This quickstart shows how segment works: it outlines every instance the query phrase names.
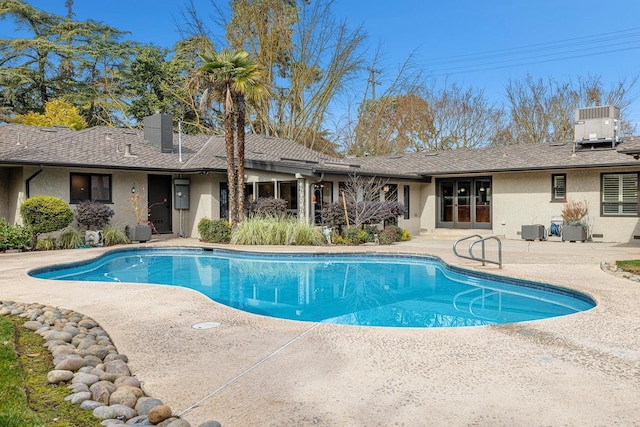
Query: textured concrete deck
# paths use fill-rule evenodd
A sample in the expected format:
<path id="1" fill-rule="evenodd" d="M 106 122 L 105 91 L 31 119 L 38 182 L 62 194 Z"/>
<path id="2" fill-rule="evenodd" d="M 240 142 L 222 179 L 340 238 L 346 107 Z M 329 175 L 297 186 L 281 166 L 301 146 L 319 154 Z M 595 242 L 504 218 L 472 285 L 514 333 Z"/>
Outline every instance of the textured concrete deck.
<path id="1" fill-rule="evenodd" d="M 46 303 L 77 310 L 97 320 L 107 330 L 121 353 L 129 355 L 129 366 L 142 381 L 147 392 L 160 399 L 194 425 L 213 418 L 225 426 L 421 426 L 425 425 L 468 426 L 552 426 L 640 425 L 640 351 L 640 284 L 602 272 L 599 265 L 602 260 L 640 259 L 640 246 L 585 243 L 503 241 L 504 270 L 453 257 L 451 250 L 452 241 L 419 239 L 387 247 L 325 248 L 320 250 L 401 252 L 433 254 L 455 265 L 565 286 L 585 292 L 599 303 L 591 311 L 553 319 L 487 327 L 415 329 L 367 328 L 295 322 L 252 315 L 222 306 L 192 290 L 163 286 L 44 281 L 27 277 L 28 268 L 89 257 L 105 251 L 100 249 L 0 255 L 0 300 Z M 220 328 L 194 330 L 191 325 L 205 321 L 221 322 Z M 165 245 L 200 245 L 196 240 L 182 239 L 158 243 Z M 244 248 L 271 251 L 306 251 L 318 248 Z"/>

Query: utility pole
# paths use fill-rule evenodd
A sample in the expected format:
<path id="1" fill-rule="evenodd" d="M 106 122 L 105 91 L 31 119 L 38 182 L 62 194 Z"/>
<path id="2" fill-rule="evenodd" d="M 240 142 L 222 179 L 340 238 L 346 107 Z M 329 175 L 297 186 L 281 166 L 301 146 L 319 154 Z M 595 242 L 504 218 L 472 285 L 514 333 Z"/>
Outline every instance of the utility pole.
<path id="1" fill-rule="evenodd" d="M 372 100 L 376 100 L 376 86 L 381 84 L 380 83 L 376 78 L 376 74 L 380 74 L 382 71 L 378 69 L 376 69 L 372 67 L 367 67 L 368 72 L 369 70 L 370 75 L 368 81 L 368 82 L 371 86 Z"/>

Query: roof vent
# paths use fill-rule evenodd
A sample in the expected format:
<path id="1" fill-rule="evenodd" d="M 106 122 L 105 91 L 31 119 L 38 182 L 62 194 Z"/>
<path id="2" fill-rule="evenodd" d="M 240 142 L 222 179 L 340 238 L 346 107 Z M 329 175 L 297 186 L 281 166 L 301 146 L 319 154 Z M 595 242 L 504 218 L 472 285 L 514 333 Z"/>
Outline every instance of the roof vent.
<path id="1" fill-rule="evenodd" d="M 617 135 L 620 118 L 620 108 L 615 106 L 602 106 L 583 108 L 576 110 L 575 141 L 581 144 L 595 144 L 605 142 L 612 142 L 614 146 L 618 139 Z"/>

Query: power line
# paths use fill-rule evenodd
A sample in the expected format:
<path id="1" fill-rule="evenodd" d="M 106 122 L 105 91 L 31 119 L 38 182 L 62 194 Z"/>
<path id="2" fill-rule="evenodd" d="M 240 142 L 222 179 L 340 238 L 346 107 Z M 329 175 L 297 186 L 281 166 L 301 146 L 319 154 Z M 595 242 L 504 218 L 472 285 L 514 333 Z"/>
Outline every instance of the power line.
<path id="1" fill-rule="evenodd" d="M 640 28 L 630 29 L 556 41 L 521 46 L 438 58 L 428 61 L 428 66 L 436 66 L 432 71 L 435 75 L 456 74 L 507 68 L 528 65 L 607 54 L 640 48 Z M 623 46 L 633 44 L 629 47 L 616 49 L 610 48 Z M 584 54 L 578 54 L 581 52 L 589 52 Z M 580 45 L 579 49 L 573 48 Z M 547 52 L 542 54 L 538 52 Z"/>

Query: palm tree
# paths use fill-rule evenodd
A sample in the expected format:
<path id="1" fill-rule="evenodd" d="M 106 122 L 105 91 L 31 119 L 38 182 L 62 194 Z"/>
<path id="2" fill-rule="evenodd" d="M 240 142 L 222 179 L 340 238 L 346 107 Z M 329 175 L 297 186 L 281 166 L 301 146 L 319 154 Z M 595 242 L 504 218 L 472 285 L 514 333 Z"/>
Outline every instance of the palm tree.
<path id="1" fill-rule="evenodd" d="M 214 89 L 219 92 L 223 99 L 225 138 L 229 200 L 229 220 L 233 228 L 244 213 L 238 209 L 238 194 L 240 194 L 242 210 L 244 206 L 244 141 L 244 100 L 245 94 L 250 96 L 260 91 L 255 88 L 262 87 L 260 82 L 261 72 L 257 64 L 249 58 L 249 54 L 245 51 L 239 50 L 233 51 L 225 50 L 219 53 L 209 52 L 200 55 L 204 63 L 198 70 L 208 75 L 209 81 Z M 242 127 L 238 135 L 239 140 L 238 153 L 239 177 L 238 188 L 236 188 L 236 172 L 235 163 L 234 124 L 235 103 L 240 97 L 242 106 L 241 111 L 242 120 L 238 119 L 238 125 Z"/>
<path id="2" fill-rule="evenodd" d="M 245 130 L 246 108 L 245 98 L 249 100 L 255 105 L 258 105 L 266 96 L 268 92 L 266 87 L 263 83 L 263 77 L 262 70 L 256 69 L 253 79 L 247 79 L 242 91 L 236 90 L 237 113 L 236 118 L 237 147 L 238 163 L 238 207 L 239 221 L 242 221 L 244 214 L 245 189 L 244 174 L 245 152 Z"/>

